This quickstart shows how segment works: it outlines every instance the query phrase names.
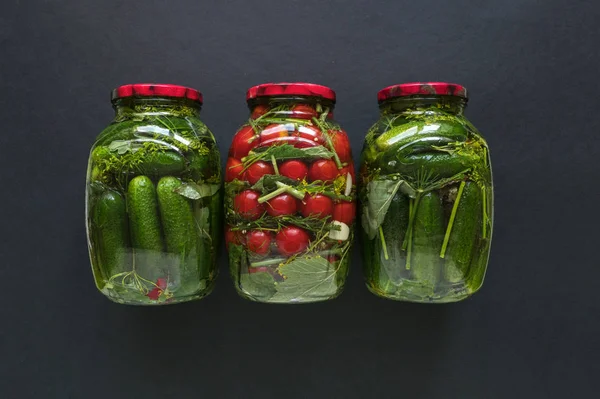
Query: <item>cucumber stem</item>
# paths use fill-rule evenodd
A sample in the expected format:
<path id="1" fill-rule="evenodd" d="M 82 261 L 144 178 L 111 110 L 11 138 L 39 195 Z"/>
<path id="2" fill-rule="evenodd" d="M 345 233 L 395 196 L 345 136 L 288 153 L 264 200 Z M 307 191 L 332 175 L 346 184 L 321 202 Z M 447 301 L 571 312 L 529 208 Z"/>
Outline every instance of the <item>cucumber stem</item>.
<path id="1" fill-rule="evenodd" d="M 258 203 L 262 203 L 261 204 L 268 201 L 273 198 L 287 191 L 287 188 L 285 187 L 280 187 L 280 188 L 270 193 L 263 196 L 258 199 Z"/>
<path id="2" fill-rule="evenodd" d="M 462 195 L 466 182 L 463 180 L 460 185 L 458 191 L 457 196 L 454 203 L 449 220 L 445 235 L 440 254 L 440 258 L 444 258 L 453 225 L 457 211 Z"/>
<path id="3" fill-rule="evenodd" d="M 381 226 L 379 226 L 379 231 L 380 239 L 382 244 L 382 248 L 384 253 L 384 257 L 386 261 L 387 259 L 388 261 L 389 257 L 386 244 L 385 239 L 383 232 L 383 230 Z"/>

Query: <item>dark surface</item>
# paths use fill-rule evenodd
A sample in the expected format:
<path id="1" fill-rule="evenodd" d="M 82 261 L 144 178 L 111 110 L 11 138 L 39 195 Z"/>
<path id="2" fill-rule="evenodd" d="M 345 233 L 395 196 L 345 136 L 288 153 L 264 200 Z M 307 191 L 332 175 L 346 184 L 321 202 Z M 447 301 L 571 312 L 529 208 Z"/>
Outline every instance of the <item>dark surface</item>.
<path id="1" fill-rule="evenodd" d="M 0 278 L 4 302 L 0 309 L 0 398 L 160 398 L 571 398 L 596 397 L 600 336 L 598 225 L 600 130 L 598 86 L 599 2 L 589 1 L 528 0 L 516 1 L 234 1 L 5 1 L 0 16 L 0 159 L 2 184 Z M 365 131 L 377 117 L 376 92 L 385 85 L 416 80 L 448 80 L 466 85 L 472 97 L 467 115 L 486 137 L 492 150 L 496 189 L 496 222 L 489 272 L 481 293 L 460 304 L 433 306 L 397 303 L 373 297 L 363 285 L 357 247 L 346 292 L 330 303 L 300 306 L 259 305 L 238 298 L 227 275 L 223 256 L 217 290 L 203 301 L 161 308 L 138 308 L 112 304 L 96 291 L 91 275 L 84 232 L 84 183 L 87 155 L 94 138 L 113 116 L 108 95 L 116 85 L 144 81 L 178 83 L 200 89 L 206 98 L 202 118 L 216 134 L 223 155 L 237 126 L 248 116 L 243 96 L 250 85 L 279 80 L 303 80 L 332 86 L 338 93 L 337 119 L 349 132 L 357 161 Z"/>

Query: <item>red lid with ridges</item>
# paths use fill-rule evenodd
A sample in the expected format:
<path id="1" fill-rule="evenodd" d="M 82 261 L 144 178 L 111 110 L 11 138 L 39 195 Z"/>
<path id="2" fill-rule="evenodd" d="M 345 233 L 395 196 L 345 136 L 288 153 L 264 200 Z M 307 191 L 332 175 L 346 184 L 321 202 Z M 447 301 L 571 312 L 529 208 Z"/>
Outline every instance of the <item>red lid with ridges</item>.
<path id="1" fill-rule="evenodd" d="M 319 97 L 336 102 L 336 93 L 330 88 L 325 86 L 309 83 L 266 83 L 249 88 L 246 95 L 247 100 L 253 99 L 259 97 L 282 96 L 302 96 Z"/>
<path id="2" fill-rule="evenodd" d="M 183 86 L 168 84 L 163 84 L 144 83 L 140 84 L 129 84 L 121 86 L 113 90 L 112 93 L 111 100 L 128 97 L 160 97 L 185 98 L 203 104 L 203 99 L 202 94 L 197 90 Z"/>
<path id="3" fill-rule="evenodd" d="M 460 85 L 446 82 L 415 82 L 413 83 L 406 83 L 393 85 L 383 89 L 378 92 L 378 101 L 381 102 L 391 98 L 397 97 L 419 95 L 440 95 L 455 96 L 467 99 L 467 92 L 466 88 Z"/>

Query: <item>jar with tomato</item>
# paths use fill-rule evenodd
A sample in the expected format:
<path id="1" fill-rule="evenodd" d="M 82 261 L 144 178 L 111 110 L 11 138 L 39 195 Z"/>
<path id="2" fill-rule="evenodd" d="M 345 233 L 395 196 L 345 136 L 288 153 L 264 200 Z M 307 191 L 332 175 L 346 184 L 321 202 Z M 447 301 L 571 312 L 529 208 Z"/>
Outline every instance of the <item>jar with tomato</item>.
<path id="1" fill-rule="evenodd" d="M 336 93 L 328 87 L 306 83 L 268 83 L 249 88 L 246 99 L 252 115 L 234 136 L 226 164 L 225 185 L 226 240 L 229 256 L 231 275 L 238 293 L 243 297 L 254 301 L 273 303 L 305 303 L 332 299 L 341 293 L 348 271 L 349 255 L 354 233 L 356 184 L 350 144 L 346 132 L 332 119 Z"/>

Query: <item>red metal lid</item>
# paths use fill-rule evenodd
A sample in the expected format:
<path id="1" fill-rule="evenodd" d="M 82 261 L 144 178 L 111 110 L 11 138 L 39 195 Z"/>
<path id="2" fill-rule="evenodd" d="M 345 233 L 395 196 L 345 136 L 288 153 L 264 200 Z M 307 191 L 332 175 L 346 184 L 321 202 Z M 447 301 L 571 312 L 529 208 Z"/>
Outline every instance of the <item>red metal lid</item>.
<path id="1" fill-rule="evenodd" d="M 335 102 L 336 98 L 335 92 L 330 88 L 325 86 L 309 83 L 301 83 L 296 82 L 292 83 L 266 83 L 249 88 L 246 95 L 247 100 L 253 99 L 258 97 L 281 96 L 290 95 L 305 96 L 318 97 L 330 100 Z"/>
<path id="2" fill-rule="evenodd" d="M 141 84 L 129 84 L 121 86 L 113 90 L 112 93 L 111 100 L 127 97 L 160 97 L 185 98 L 203 104 L 203 99 L 202 94 L 197 90 L 183 86 L 168 84 L 160 84 L 145 83 Z"/>
<path id="3" fill-rule="evenodd" d="M 461 97 L 467 99 L 467 92 L 466 88 L 460 85 L 446 82 L 415 82 L 413 83 L 408 83 L 392 85 L 383 89 L 378 92 L 378 101 L 381 102 L 391 98 L 397 97 L 417 95 L 444 95 Z"/>

